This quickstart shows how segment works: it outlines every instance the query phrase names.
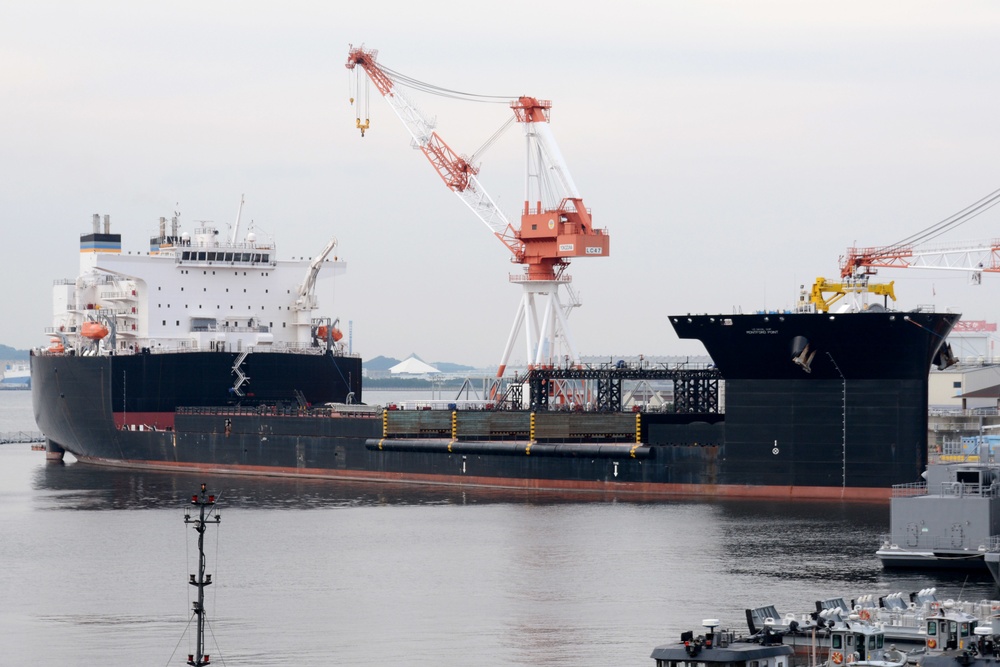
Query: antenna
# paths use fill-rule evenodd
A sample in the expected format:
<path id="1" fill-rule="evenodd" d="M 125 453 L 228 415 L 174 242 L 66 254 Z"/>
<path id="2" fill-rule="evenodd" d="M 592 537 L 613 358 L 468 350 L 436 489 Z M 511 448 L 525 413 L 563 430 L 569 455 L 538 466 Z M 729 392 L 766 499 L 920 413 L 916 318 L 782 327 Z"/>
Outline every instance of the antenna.
<path id="1" fill-rule="evenodd" d="M 206 486 L 203 482 L 200 489 L 200 494 L 192 495 L 191 504 L 199 508 L 199 518 L 192 519 L 190 514 L 185 514 L 185 524 L 194 524 L 194 528 L 198 533 L 199 567 L 197 575 L 192 573 L 189 578 L 189 583 L 198 588 L 198 598 L 193 605 L 193 610 L 197 618 L 196 650 L 195 654 L 189 654 L 187 664 L 193 667 L 201 667 L 210 663 L 210 656 L 204 651 L 204 627 L 205 623 L 204 594 L 204 588 L 212 583 L 212 574 L 205 574 L 206 560 L 204 550 L 204 534 L 207 529 L 207 524 L 220 524 L 221 516 L 216 512 L 212 518 L 206 518 L 206 513 L 212 514 L 215 503 L 215 495 L 207 495 Z"/>
<path id="2" fill-rule="evenodd" d="M 245 195 L 241 194 L 241 199 L 236 218 L 232 231 L 230 240 L 230 244 L 235 244 L 236 240 L 237 240 L 240 224 L 242 210 L 244 203 L 244 196 Z"/>

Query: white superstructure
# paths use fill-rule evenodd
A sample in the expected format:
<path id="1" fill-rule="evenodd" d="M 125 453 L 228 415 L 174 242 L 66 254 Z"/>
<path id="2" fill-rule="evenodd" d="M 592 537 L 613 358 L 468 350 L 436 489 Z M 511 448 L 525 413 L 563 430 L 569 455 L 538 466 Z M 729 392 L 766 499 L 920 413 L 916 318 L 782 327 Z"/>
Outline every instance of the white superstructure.
<path id="1" fill-rule="evenodd" d="M 331 277 L 346 271 L 346 263 L 328 257 L 337 244 L 332 239 L 317 257 L 278 261 L 273 240 L 259 241 L 252 229 L 239 240 L 204 222 L 190 232 L 181 230 L 177 215 L 172 218 L 168 232 L 166 218 L 160 218 L 159 234 L 151 239 L 148 251 L 122 251 L 120 234 L 111 234 L 109 215 L 100 230 L 100 215 L 93 215 L 93 232 L 81 235 L 79 277 L 55 282 L 53 289 L 53 326 L 49 331 L 52 352 L 76 350 L 80 354 L 129 353 L 148 348 L 151 352 L 191 350 L 239 350 L 266 347 L 295 349 L 336 345 L 333 320 L 316 317 L 315 280 L 319 277 Z"/>

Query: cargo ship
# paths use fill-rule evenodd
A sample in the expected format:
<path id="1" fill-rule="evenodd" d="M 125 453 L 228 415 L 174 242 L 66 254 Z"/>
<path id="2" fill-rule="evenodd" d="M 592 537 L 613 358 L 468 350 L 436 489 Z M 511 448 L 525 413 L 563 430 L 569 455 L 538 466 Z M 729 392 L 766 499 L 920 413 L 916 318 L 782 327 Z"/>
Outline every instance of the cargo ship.
<path id="1" fill-rule="evenodd" d="M 820 312 L 809 301 L 788 312 L 667 317 L 679 337 L 702 340 L 715 365 L 696 368 L 611 363 L 599 367 L 535 368 L 501 386 L 494 402 L 421 410 L 400 410 L 363 403 L 361 358 L 352 354 L 334 316 L 318 316 L 316 281 L 343 272 L 347 266 L 333 255 L 335 239 L 309 260 L 277 260 L 274 242 L 240 232 L 239 216 L 226 234 L 206 223 L 182 233 L 178 218 L 162 219 L 146 251 L 123 252 L 120 234 L 111 233 L 109 217 L 94 216 L 92 229 L 80 236 L 80 273 L 75 279 L 55 281 L 49 344 L 31 352 L 32 401 L 36 422 L 46 436 L 49 459 L 59 459 L 67 450 L 83 463 L 157 469 L 619 494 L 888 499 L 893 484 L 915 481 L 926 465 L 927 377 L 930 365 L 947 356 L 946 338 L 958 314 L 894 311 L 877 304 L 836 313 Z M 623 387 L 633 380 L 671 381 L 674 398 L 669 410 L 623 406 Z M 568 385 L 578 398 L 566 401 Z"/>

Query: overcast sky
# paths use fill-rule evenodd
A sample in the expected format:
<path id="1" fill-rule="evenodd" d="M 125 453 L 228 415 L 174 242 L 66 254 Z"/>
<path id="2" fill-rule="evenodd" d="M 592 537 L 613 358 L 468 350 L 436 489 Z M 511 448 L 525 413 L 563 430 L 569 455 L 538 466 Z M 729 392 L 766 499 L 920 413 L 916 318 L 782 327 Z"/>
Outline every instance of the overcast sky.
<path id="1" fill-rule="evenodd" d="M 701 346 L 675 338 L 668 314 L 787 308 L 817 276 L 837 278 L 838 258 L 850 244 L 890 244 L 941 220 L 1000 187 L 1000 5 L 994 2 L 639 1 L 554 3 L 518 0 L 479 6 L 449 2 L 296 2 L 210 1 L 57 3 L 0 1 L 0 203 L 4 237 L 1 342 L 21 348 L 47 344 L 52 280 L 77 275 L 78 240 L 94 213 L 109 214 L 126 250 L 143 251 L 159 217 L 180 210 L 183 225 L 210 219 L 225 230 L 245 192 L 244 220 L 273 235 L 281 257 L 315 255 L 334 234 L 349 273 L 322 290 L 324 312 L 352 323 L 354 352 L 487 366 L 499 360 L 521 292 L 508 282 L 508 252 L 438 178 L 385 102 L 372 93 L 371 128 L 363 140 L 354 125 L 345 55 L 351 42 L 378 49 L 381 64 L 445 88 L 488 95 L 528 95 L 553 100 L 552 129 L 596 225 L 610 230 L 611 258 L 575 260 L 569 270 L 584 303 L 570 318 L 577 346 L 584 355 L 698 354 Z M 879 275 L 895 282 L 901 309 L 923 304 L 960 310 L 966 319 L 1000 320 L 1000 276 L 988 274 L 977 288 L 961 273 L 900 270 Z M 509 108 L 410 94 L 457 152 L 472 153 L 505 121 Z M 523 197 L 521 129 L 515 126 L 482 159 L 481 181 L 505 211 L 516 214 Z M 946 239 L 954 242 L 996 237 L 1000 206 Z"/>

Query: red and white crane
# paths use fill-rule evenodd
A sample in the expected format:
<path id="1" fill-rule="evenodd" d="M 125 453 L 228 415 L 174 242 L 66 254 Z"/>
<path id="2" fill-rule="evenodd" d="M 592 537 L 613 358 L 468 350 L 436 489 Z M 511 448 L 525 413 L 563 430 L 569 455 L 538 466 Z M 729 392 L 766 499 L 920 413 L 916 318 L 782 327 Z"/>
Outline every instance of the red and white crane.
<path id="1" fill-rule="evenodd" d="M 996 190 L 985 197 L 947 218 L 897 243 L 885 246 L 861 247 L 851 247 L 840 259 L 841 278 L 865 279 L 877 273 L 877 268 L 917 268 L 971 272 L 971 283 L 980 284 L 983 272 L 1000 272 L 1000 238 L 944 245 L 929 246 L 927 242 L 963 224 L 1000 203 L 1000 190 Z"/>
<path id="2" fill-rule="evenodd" d="M 569 358 L 575 366 L 581 363 L 568 327 L 567 314 L 580 302 L 570 287 L 571 278 L 564 272 L 572 257 L 606 257 L 609 253 L 609 236 L 606 229 L 596 229 L 549 127 L 550 102 L 523 95 L 509 102 L 515 120 L 524 126 L 527 148 L 525 198 L 519 227 L 515 227 L 497 206 L 477 178 L 480 169 L 470 159 L 458 154 L 434 131 L 434 125 L 401 93 L 400 86 L 417 83 L 376 63 L 377 50 L 350 47 L 346 66 L 350 70 L 362 69 L 405 126 L 417 147 L 421 150 L 448 188 L 454 192 L 511 252 L 511 262 L 525 266 L 523 273 L 510 276 L 510 281 L 522 286 L 523 292 L 499 367 L 498 376 L 502 378 L 519 333 L 523 327 L 529 367 L 553 366 L 558 359 Z M 360 110 L 368 94 L 356 88 L 352 102 L 357 101 L 356 125 L 363 135 L 371 125 L 366 112 L 364 122 Z M 560 295 L 561 286 L 567 290 L 569 299 L 564 302 Z M 425 90 L 433 87 L 419 84 Z"/>

